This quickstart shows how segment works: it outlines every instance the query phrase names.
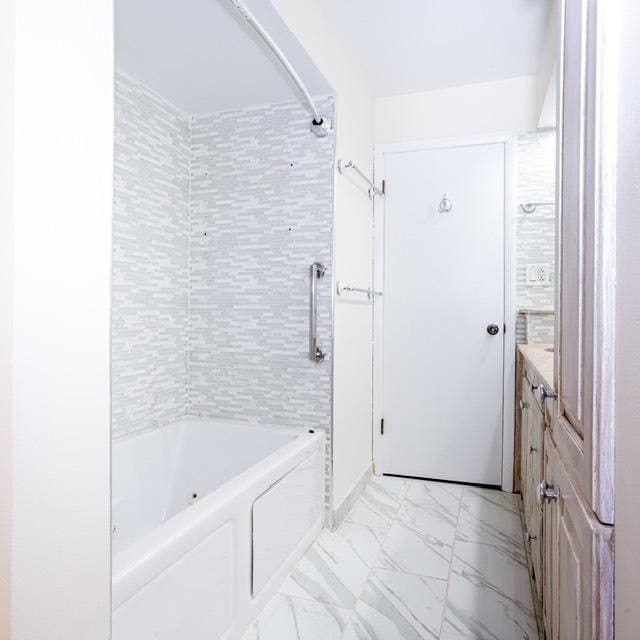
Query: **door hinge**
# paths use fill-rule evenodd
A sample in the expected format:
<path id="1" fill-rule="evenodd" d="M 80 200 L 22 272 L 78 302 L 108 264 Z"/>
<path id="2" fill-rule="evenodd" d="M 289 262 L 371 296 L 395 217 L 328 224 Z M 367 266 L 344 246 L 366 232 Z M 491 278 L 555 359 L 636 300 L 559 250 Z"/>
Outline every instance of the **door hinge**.
<path id="1" fill-rule="evenodd" d="M 383 435 L 384 435 L 384 419 L 383 417 L 380 421 L 380 434 Z"/>
<path id="2" fill-rule="evenodd" d="M 382 187 L 381 189 L 383 194 L 386 194 L 386 181 L 384 178 L 382 181 Z"/>
<path id="3" fill-rule="evenodd" d="M 503 326 L 503 333 L 505 333 L 506 335 L 507 327 L 505 323 Z"/>

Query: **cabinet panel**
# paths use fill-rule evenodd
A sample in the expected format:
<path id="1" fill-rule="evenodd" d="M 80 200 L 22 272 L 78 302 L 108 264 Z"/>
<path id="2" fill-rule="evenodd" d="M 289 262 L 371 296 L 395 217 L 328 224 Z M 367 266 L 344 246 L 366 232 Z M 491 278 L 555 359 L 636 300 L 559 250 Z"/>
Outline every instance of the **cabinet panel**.
<path id="1" fill-rule="evenodd" d="M 601 98 L 612 72 L 606 73 L 609 63 L 605 56 L 604 37 L 610 21 L 611 4 L 592 0 L 564 0 L 561 57 L 562 82 L 560 120 L 559 204 L 558 263 L 559 268 L 557 300 L 559 327 L 556 362 L 558 398 L 553 426 L 557 443 L 566 464 L 587 500 L 602 522 L 613 523 L 613 390 L 608 382 L 613 376 L 613 304 L 612 265 L 614 261 L 615 210 L 611 199 L 615 189 L 614 170 L 615 156 L 603 141 L 616 120 L 608 115 L 609 103 Z"/>
<path id="2" fill-rule="evenodd" d="M 529 430 L 528 423 L 531 410 L 528 400 L 526 391 L 529 384 L 525 376 L 522 380 L 521 388 L 522 394 L 520 400 L 520 433 L 521 437 L 520 454 L 520 483 L 523 500 L 526 498 L 526 494 L 530 489 L 528 485 L 527 463 L 529 444 L 528 445 Z"/>
<path id="3" fill-rule="evenodd" d="M 582 640 L 586 638 L 613 639 L 613 528 L 599 523 L 584 500 L 561 460 L 557 448 L 548 433 L 545 439 L 545 478 L 549 487 L 558 497 L 544 502 L 543 519 L 545 552 L 544 563 L 544 609 L 546 630 L 550 640 Z"/>
<path id="4" fill-rule="evenodd" d="M 562 375 L 560 394 L 563 412 L 574 429 L 582 436 L 584 430 L 583 420 L 584 382 L 585 325 L 586 321 L 584 301 L 586 272 L 584 261 L 585 239 L 585 214 L 583 181 L 584 169 L 584 135 L 585 85 L 583 76 L 586 53 L 584 26 L 586 22 L 587 6 L 586 0 L 566 0 L 565 19 L 566 27 L 563 47 L 564 69 L 562 124 L 562 153 L 561 224 L 562 250 L 561 255 L 560 308 L 562 312 L 562 321 L 560 325 L 560 363 Z"/>

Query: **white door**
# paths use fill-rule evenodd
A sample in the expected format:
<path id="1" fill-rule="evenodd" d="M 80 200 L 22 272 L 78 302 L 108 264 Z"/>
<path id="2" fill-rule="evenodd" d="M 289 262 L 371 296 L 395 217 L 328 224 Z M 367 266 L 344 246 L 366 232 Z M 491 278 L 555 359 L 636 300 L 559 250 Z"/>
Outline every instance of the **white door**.
<path id="1" fill-rule="evenodd" d="M 501 485 L 503 392 L 505 144 L 487 144 L 385 153 L 382 172 L 387 188 L 384 204 L 383 405 L 384 430 L 376 445 L 376 471 L 383 473 L 492 485 Z"/>

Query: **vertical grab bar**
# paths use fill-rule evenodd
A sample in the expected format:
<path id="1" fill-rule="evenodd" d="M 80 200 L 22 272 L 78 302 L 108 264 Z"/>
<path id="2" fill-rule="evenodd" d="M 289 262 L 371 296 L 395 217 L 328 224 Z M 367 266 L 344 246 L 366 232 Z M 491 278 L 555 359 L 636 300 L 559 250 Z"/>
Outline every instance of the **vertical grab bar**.
<path id="1" fill-rule="evenodd" d="M 318 347 L 317 340 L 317 283 L 320 278 L 324 277 L 327 268 L 320 263 L 313 263 L 310 268 L 310 302 L 309 325 L 309 360 L 318 363 L 322 362 L 325 357 L 324 352 Z"/>

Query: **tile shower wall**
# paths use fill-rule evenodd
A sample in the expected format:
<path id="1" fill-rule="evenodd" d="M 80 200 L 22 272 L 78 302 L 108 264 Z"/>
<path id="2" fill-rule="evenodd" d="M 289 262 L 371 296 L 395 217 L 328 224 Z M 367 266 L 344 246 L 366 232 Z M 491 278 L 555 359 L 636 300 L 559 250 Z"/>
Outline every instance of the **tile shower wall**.
<path id="1" fill-rule="evenodd" d="M 334 138 L 320 140 L 310 135 L 308 113 L 296 102 L 190 117 L 140 83 L 119 72 L 115 75 L 116 121 L 113 258 L 112 369 L 113 432 L 114 436 L 165 425 L 187 414 L 284 426 L 301 426 L 329 431 L 331 420 L 332 279 Z M 308 361 L 309 266 L 315 260 L 327 265 L 327 274 L 319 283 L 319 337 L 328 359 L 320 365 Z M 321 100 L 322 112 L 333 113 L 333 99 Z"/>
<path id="2" fill-rule="evenodd" d="M 192 117 L 191 124 L 191 239 L 189 336 L 190 370 L 189 403 L 191 414 L 285 426 L 300 426 L 328 430 L 331 422 L 332 270 L 334 138 L 317 139 L 309 133 L 309 115 L 297 102 Z M 323 364 L 308 361 L 309 268 L 315 260 L 324 264 L 328 270 L 318 287 L 318 330 L 320 344 L 328 356 Z M 333 113 L 333 99 L 322 99 L 320 106 L 322 113 Z"/>
<path id="3" fill-rule="evenodd" d="M 529 201 L 540 202 L 555 202 L 555 131 L 520 133 L 517 142 L 517 185 L 516 196 L 518 209 L 516 213 L 517 227 L 517 254 L 516 299 L 518 308 L 552 309 L 554 305 L 555 259 L 555 208 L 551 206 L 539 206 L 534 213 L 524 215 L 519 204 Z M 553 342 L 554 324 L 553 316 L 530 316 L 529 323 L 519 314 L 517 325 L 517 342 Z M 542 286 L 527 286 L 525 281 L 527 264 L 545 264 L 550 266 L 551 284 Z"/>
<path id="4" fill-rule="evenodd" d="M 141 84 L 118 72 L 115 78 L 115 151 L 114 182 L 112 319 L 112 426 L 114 435 L 160 426 L 184 415 L 188 411 L 187 322 L 189 224 L 189 119 L 171 104 Z"/>

